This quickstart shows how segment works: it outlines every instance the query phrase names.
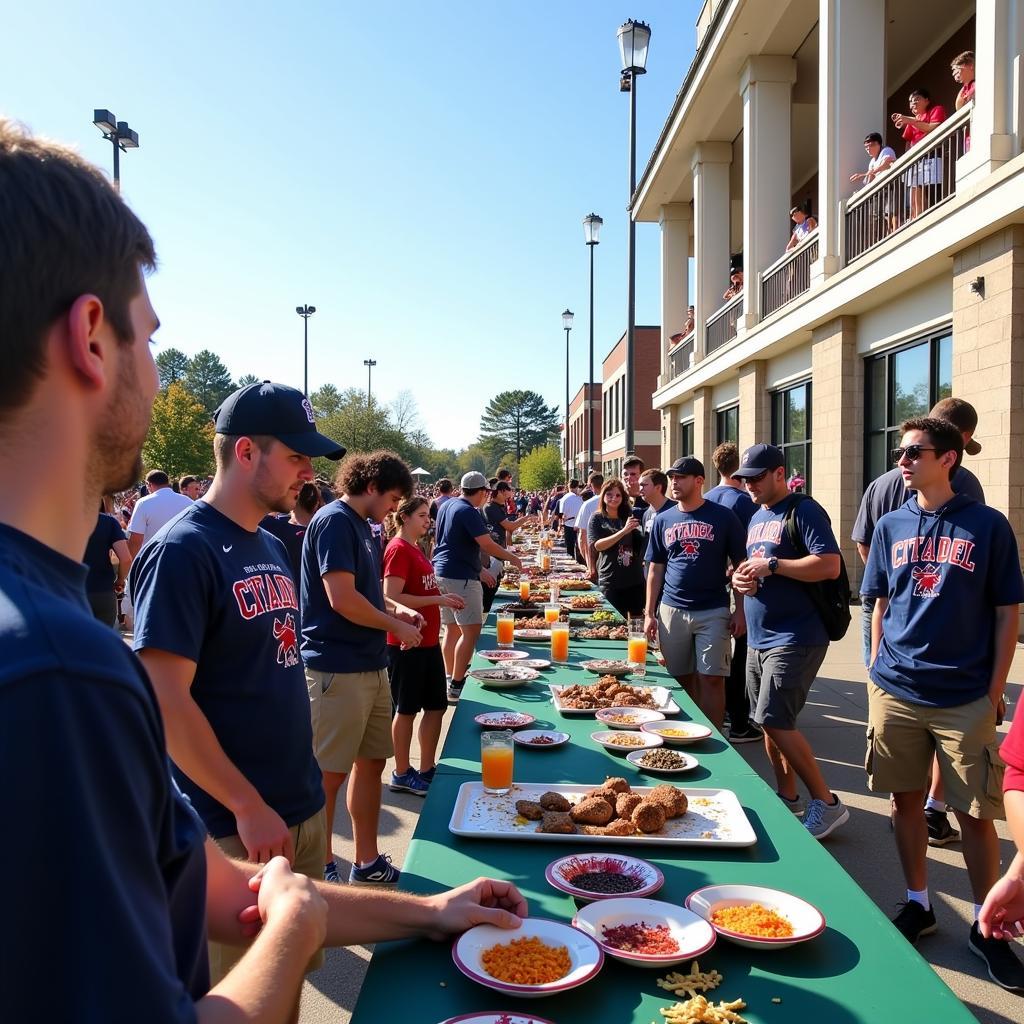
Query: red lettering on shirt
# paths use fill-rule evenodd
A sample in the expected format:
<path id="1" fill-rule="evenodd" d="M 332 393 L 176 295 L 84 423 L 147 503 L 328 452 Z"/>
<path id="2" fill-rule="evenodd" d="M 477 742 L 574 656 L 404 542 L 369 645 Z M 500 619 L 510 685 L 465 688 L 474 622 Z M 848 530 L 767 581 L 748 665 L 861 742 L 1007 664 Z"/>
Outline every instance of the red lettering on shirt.
<path id="1" fill-rule="evenodd" d="M 778 544 L 782 541 L 784 522 L 781 518 L 754 524 L 752 523 L 748 530 L 747 543 L 748 547 L 752 544 L 763 542 Z"/>
<path id="2" fill-rule="evenodd" d="M 289 577 L 283 574 L 274 574 L 273 579 L 277 587 L 281 597 L 282 607 L 289 607 L 299 609 L 298 601 L 293 582 Z"/>
<path id="3" fill-rule="evenodd" d="M 975 564 L 970 558 L 976 543 L 962 538 L 953 538 L 945 536 L 937 538 L 917 536 L 894 541 L 891 546 L 890 555 L 891 567 L 895 569 L 910 564 L 920 563 L 929 566 L 943 564 L 955 565 L 969 572 L 975 572 Z"/>
<path id="4" fill-rule="evenodd" d="M 236 581 L 232 588 L 242 618 L 248 620 L 256 617 L 258 613 L 257 604 L 254 599 L 250 605 L 247 600 L 251 600 L 249 593 L 250 589 L 248 580 Z"/>
<path id="5" fill-rule="evenodd" d="M 284 605 L 277 588 L 274 582 L 274 578 L 269 574 L 265 574 L 263 578 L 267 597 L 269 610 L 274 611 L 281 609 Z"/>
<path id="6" fill-rule="evenodd" d="M 670 545 L 678 541 L 700 539 L 714 540 L 714 528 L 713 524 L 695 521 L 674 524 L 665 528 L 664 533 L 664 542 L 666 546 Z"/>
<path id="7" fill-rule="evenodd" d="M 265 614 L 268 610 L 265 599 L 265 586 L 263 576 L 257 575 L 249 578 L 250 590 L 254 597 L 259 614 Z"/>

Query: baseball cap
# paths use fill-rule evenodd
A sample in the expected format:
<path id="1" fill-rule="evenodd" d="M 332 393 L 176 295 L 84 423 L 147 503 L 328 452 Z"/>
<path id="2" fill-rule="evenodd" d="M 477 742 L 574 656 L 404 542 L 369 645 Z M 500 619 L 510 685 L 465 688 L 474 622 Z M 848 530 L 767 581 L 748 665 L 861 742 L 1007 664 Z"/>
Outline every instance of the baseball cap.
<path id="1" fill-rule="evenodd" d="M 243 436 L 264 435 L 273 437 L 300 454 L 312 457 L 324 457 L 337 460 L 345 455 L 346 449 L 317 431 L 312 407 L 301 391 L 284 385 L 264 381 L 248 385 L 230 394 L 214 413 L 215 429 L 218 434 Z"/>
<path id="2" fill-rule="evenodd" d="M 785 466 L 785 460 L 781 449 L 773 445 L 762 443 L 747 448 L 742 455 L 739 468 L 732 475 L 737 478 L 748 478 L 757 476 L 766 471 L 774 470 Z"/>
<path id="3" fill-rule="evenodd" d="M 946 420 L 952 423 L 959 431 L 973 434 L 977 427 L 978 419 L 977 412 L 971 404 L 960 398 L 951 397 L 938 401 L 930 412 L 930 416 Z M 975 455 L 982 451 L 982 445 L 973 438 L 963 446 L 966 454 Z"/>
<path id="4" fill-rule="evenodd" d="M 461 479 L 460 486 L 463 491 L 467 490 L 475 490 L 483 488 L 488 488 L 488 482 L 486 477 L 480 472 L 472 471 L 463 475 Z"/>
<path id="5" fill-rule="evenodd" d="M 675 461 L 670 468 L 665 471 L 668 476 L 680 475 L 685 476 L 695 476 L 706 477 L 705 470 L 702 462 L 694 456 L 685 456 Z"/>

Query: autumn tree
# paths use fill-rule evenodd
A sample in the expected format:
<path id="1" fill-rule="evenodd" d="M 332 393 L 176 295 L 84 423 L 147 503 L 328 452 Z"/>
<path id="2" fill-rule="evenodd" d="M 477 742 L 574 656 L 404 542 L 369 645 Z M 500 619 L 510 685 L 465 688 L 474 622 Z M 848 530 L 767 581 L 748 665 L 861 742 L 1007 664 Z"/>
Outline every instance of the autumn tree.
<path id="1" fill-rule="evenodd" d="M 519 486 L 527 490 L 541 490 L 551 488 L 564 479 L 564 469 L 559 448 L 551 445 L 535 447 L 521 458 L 520 465 Z"/>
<path id="2" fill-rule="evenodd" d="M 173 477 L 186 474 L 207 475 L 213 473 L 213 447 L 214 427 L 209 414 L 202 404 L 179 382 L 174 382 L 164 391 L 159 393 L 154 401 L 149 432 L 143 447 L 143 459 L 146 467 L 162 469 Z"/>

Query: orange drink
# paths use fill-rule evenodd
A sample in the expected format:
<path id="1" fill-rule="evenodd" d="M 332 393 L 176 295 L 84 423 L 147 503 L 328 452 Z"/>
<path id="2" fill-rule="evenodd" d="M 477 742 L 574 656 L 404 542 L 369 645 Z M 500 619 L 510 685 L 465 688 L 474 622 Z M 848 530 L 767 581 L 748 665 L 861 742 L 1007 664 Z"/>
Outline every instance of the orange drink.
<path id="1" fill-rule="evenodd" d="M 646 659 L 648 647 L 648 641 L 645 635 L 630 634 L 628 641 L 628 649 L 627 660 L 632 663 L 644 663 Z"/>
<path id="2" fill-rule="evenodd" d="M 546 551 L 542 553 L 540 563 L 541 569 L 546 572 L 550 571 L 551 565 L 551 555 Z"/>
<path id="3" fill-rule="evenodd" d="M 530 597 L 530 581 L 527 579 L 521 579 L 519 585 L 520 601 L 528 601 Z"/>
<path id="4" fill-rule="evenodd" d="M 568 661 L 569 651 L 569 624 L 565 622 L 553 622 L 551 629 L 551 657 L 554 662 L 564 663 Z"/>
<path id="5" fill-rule="evenodd" d="M 505 794 L 511 789 L 513 776 L 514 750 L 511 730 L 484 732 L 481 736 L 481 761 L 482 781 L 485 792 L 495 794 Z"/>
<path id="6" fill-rule="evenodd" d="M 544 607 L 544 613 L 545 621 L 550 624 L 559 621 L 560 609 L 557 604 L 546 604 Z"/>
<path id="7" fill-rule="evenodd" d="M 512 648 L 514 641 L 514 628 L 515 620 L 513 614 L 506 614 L 498 613 L 496 622 L 497 641 L 499 648 Z"/>

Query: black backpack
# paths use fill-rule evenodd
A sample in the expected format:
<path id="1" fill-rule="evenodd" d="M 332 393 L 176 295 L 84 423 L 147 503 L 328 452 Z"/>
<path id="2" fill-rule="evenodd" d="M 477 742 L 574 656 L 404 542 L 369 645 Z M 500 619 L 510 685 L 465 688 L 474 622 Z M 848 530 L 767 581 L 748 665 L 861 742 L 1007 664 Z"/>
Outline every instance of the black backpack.
<path id="1" fill-rule="evenodd" d="M 837 578 L 804 584 L 822 620 L 829 639 L 835 641 L 843 639 L 851 622 L 850 602 L 852 593 L 844 560 L 840 553 L 840 572 Z M 809 554 L 796 523 L 796 511 L 802 501 L 812 499 L 806 494 L 795 494 L 793 502 L 784 519 L 785 530 L 799 558 Z"/>

